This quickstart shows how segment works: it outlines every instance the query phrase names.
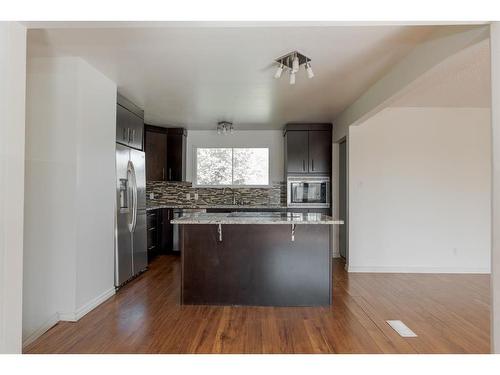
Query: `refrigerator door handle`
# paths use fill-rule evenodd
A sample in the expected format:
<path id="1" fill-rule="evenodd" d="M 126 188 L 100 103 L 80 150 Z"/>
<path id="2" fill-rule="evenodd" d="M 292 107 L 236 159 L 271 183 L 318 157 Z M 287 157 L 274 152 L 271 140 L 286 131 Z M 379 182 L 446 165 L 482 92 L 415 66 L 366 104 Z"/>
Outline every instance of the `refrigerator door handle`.
<path id="1" fill-rule="evenodd" d="M 135 232 L 136 227 L 137 223 L 138 200 L 138 195 L 137 182 L 135 170 L 135 169 L 132 163 L 133 179 L 133 190 L 134 198 L 133 217 L 133 223 L 132 232 Z"/>
<path id="2" fill-rule="evenodd" d="M 129 224 L 129 230 L 132 234 L 135 230 L 137 219 L 137 186 L 135 170 L 133 163 L 129 160 L 127 173 L 129 181 L 129 185 L 132 189 L 132 199 L 131 210 L 132 216 L 131 221 Z"/>

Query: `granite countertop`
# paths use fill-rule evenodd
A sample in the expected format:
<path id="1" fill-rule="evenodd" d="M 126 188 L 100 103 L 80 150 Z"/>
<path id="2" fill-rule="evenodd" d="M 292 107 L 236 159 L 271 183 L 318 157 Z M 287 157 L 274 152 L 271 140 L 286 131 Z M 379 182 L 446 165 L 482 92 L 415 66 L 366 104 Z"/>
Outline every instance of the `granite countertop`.
<path id="1" fill-rule="evenodd" d="M 248 212 L 236 212 L 232 213 L 196 213 L 186 214 L 179 218 L 170 221 L 173 224 L 331 224 L 343 224 L 343 220 L 336 220 L 329 216 L 317 213 L 283 213 L 261 212 L 254 213 Z"/>
<path id="2" fill-rule="evenodd" d="M 179 209 L 286 209 L 287 207 L 283 205 L 200 205 L 192 204 L 194 205 L 178 204 L 165 204 L 157 203 L 159 204 L 151 203 L 147 203 L 146 211 L 166 208 Z"/>

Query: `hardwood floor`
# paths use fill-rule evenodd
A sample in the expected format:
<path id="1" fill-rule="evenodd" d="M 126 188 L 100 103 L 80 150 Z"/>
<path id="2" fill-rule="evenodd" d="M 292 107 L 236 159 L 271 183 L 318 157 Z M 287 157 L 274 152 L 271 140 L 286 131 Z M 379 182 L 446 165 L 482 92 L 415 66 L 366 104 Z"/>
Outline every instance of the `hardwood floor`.
<path id="1" fill-rule="evenodd" d="M 61 322 L 25 349 L 26 353 L 490 353 L 489 275 L 410 274 L 347 274 L 339 260 L 334 261 L 334 302 L 331 307 L 299 308 L 199 306 L 180 306 L 180 258 L 175 256 L 160 256 L 150 265 L 150 270 L 126 286 L 116 295 L 75 323 Z M 402 338 L 386 324 L 387 319 L 403 320 L 419 337 L 413 338 Z"/>

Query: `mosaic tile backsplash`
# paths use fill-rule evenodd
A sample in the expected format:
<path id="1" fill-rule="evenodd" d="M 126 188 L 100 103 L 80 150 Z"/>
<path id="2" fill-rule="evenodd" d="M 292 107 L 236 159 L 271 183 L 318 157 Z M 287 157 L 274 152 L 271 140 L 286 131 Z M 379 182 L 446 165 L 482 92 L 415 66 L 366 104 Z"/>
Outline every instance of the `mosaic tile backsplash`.
<path id="1" fill-rule="evenodd" d="M 235 204 L 249 206 L 282 206 L 286 205 L 286 186 L 284 182 L 274 183 L 268 188 L 217 188 L 193 187 L 191 182 L 176 182 L 154 181 L 148 181 L 146 185 L 147 200 L 149 205 L 195 205 L 204 206 L 231 205 Z M 150 193 L 154 193 L 155 199 L 150 199 Z M 196 202 L 193 195 L 198 193 L 198 199 Z M 186 199 L 189 192 L 190 200 Z"/>

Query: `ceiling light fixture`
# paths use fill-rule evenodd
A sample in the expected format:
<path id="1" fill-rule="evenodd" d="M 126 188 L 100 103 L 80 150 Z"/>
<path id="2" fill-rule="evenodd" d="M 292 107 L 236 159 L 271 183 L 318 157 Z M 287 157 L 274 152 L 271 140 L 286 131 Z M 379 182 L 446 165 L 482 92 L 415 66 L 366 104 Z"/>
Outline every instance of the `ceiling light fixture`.
<path id="1" fill-rule="evenodd" d="M 314 76 L 314 75 L 310 62 L 307 62 L 306 65 L 306 71 L 309 79 L 313 78 Z"/>
<path id="2" fill-rule="evenodd" d="M 219 135 L 221 134 L 225 135 L 229 133 L 232 134 L 234 131 L 233 123 L 231 122 L 226 121 L 222 121 L 217 123 L 217 132 Z"/>
<path id="3" fill-rule="evenodd" d="M 295 55 L 292 61 L 292 71 L 293 73 L 297 73 L 299 70 L 299 59 L 297 55 L 297 53 L 295 53 Z"/>
<path id="4" fill-rule="evenodd" d="M 279 79 L 280 78 L 284 68 L 283 64 L 280 64 L 280 65 L 277 70 L 274 76 L 275 79 Z"/>
<path id="5" fill-rule="evenodd" d="M 277 70 L 275 74 L 274 73 L 274 78 L 279 79 L 282 75 L 283 70 L 287 70 L 290 74 L 289 81 L 290 85 L 294 85 L 296 81 L 296 77 L 295 74 L 300 70 L 300 66 L 304 66 L 307 74 L 308 78 L 313 78 L 314 74 L 311 65 L 311 59 L 302 54 L 297 51 L 294 51 L 276 59 L 275 62 L 279 65 Z"/>

